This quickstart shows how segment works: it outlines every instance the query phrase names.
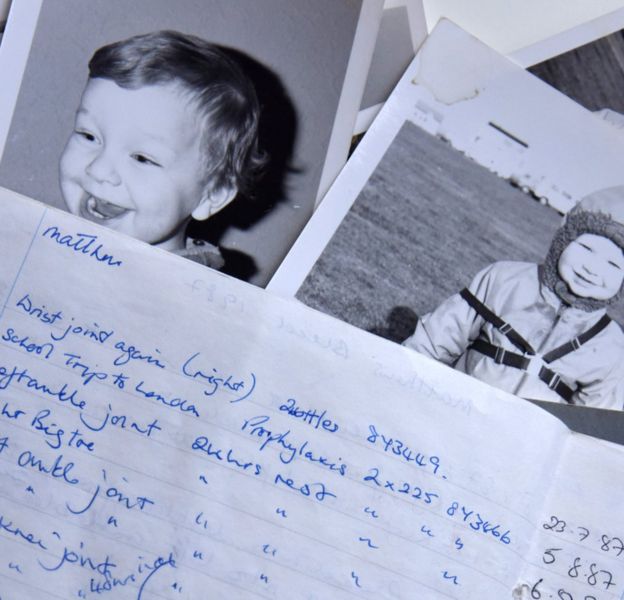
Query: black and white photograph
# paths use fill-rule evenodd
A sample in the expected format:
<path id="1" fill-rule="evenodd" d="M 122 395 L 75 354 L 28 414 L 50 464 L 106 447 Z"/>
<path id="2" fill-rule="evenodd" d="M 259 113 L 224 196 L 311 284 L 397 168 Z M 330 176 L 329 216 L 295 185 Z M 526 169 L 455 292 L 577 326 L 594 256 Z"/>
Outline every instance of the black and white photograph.
<path id="1" fill-rule="evenodd" d="M 463 37 L 450 22 L 426 41 L 421 62 L 413 65 L 354 154 L 352 161 L 366 164 L 366 175 L 343 172 L 334 197 L 332 190 L 294 248 L 290 270 L 297 275 L 289 282 L 286 270 L 268 288 L 284 293 L 289 284 L 303 303 L 366 330 L 409 347 L 503 389 L 526 398 L 621 410 L 623 406 L 622 358 L 624 350 L 622 293 L 624 233 L 624 179 L 615 167 L 603 180 L 585 181 L 586 188 L 575 187 L 575 179 L 560 176 L 574 164 L 575 150 L 550 159 L 553 169 L 542 159 L 547 144 L 569 143 L 575 139 L 552 139 L 559 125 L 537 131 L 536 124 L 553 118 L 550 109 L 577 111 L 579 129 L 593 132 L 595 145 L 606 143 L 603 153 L 616 151 L 612 128 L 539 80 L 483 48 L 490 81 L 474 93 L 474 100 L 461 97 L 459 104 L 481 101 L 494 106 L 502 98 L 493 72 L 501 72 L 508 87 L 513 76 L 517 90 L 524 86 L 526 102 L 535 102 L 543 92 L 545 108 L 538 113 L 533 105 L 532 122 L 515 112 L 514 120 L 505 120 L 505 107 L 479 113 L 479 120 L 455 128 L 449 98 L 463 89 L 460 81 L 444 87 L 428 76 L 435 68 L 436 53 Z M 315 255 L 319 257 L 308 272 L 299 257 Z M 586 340 L 573 352 L 561 346 L 578 339 Z M 529 168 L 530 164 L 541 164 L 539 176 Z M 426 47 L 436 34 L 439 47 Z M 439 110 L 438 106 L 448 107 L 450 118 Z M 463 34 L 468 46 L 476 42 Z M 431 122 L 439 128 L 433 135 Z"/>
<path id="2" fill-rule="evenodd" d="M 623 600 L 624 462 L 624 0 L 150 0 L 0 0 L 0 585 L 0 600 L 321 600 Z"/>
<path id="3" fill-rule="evenodd" d="M 0 185 L 263 287 L 312 213 L 316 200 L 344 163 L 372 54 L 382 6 L 381 0 L 297 4 L 276 0 L 259 3 L 185 0 L 173 4 L 163 0 L 135 2 L 66 0 L 62 2 L 16 3 L 2 47 L 3 73 L 15 68 L 18 48 L 31 36 L 20 85 L 15 87 L 15 109 L 2 111 Z M 12 94 L 7 89 L 2 103 Z"/>

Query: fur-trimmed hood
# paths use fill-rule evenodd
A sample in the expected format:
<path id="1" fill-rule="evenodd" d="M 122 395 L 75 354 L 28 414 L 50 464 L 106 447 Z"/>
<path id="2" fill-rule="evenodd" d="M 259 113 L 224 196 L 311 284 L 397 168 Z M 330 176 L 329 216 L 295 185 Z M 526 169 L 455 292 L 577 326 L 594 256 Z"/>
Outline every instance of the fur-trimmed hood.
<path id="1" fill-rule="evenodd" d="M 599 300 L 591 298 L 581 298 L 572 293 L 565 282 L 561 278 L 558 271 L 558 264 L 560 256 L 567 246 L 581 235 L 587 233 L 598 235 L 609 239 L 624 251 L 624 185 L 595 192 L 585 197 L 568 213 L 563 224 L 554 235 L 550 248 L 540 271 L 543 283 L 565 303 L 576 308 L 588 311 L 592 311 L 604 308 L 620 299 L 624 292 L 624 285 L 615 296 L 607 300 Z"/>

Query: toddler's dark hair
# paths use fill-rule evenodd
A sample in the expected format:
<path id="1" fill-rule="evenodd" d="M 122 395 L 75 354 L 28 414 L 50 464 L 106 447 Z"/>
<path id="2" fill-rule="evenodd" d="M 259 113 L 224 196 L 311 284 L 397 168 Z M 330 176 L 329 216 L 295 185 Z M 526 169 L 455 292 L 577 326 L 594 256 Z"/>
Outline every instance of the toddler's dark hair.
<path id="1" fill-rule="evenodd" d="M 101 47 L 93 55 L 89 63 L 89 77 L 112 80 L 122 88 L 135 89 L 148 85 L 168 83 L 177 83 L 195 105 L 201 117 L 199 126 L 202 137 L 202 148 L 207 168 L 205 183 L 209 192 L 227 188 L 248 191 L 251 179 L 264 164 L 265 158 L 258 148 L 258 126 L 260 110 L 255 88 L 236 62 L 217 46 L 198 37 L 170 30 L 163 30 L 136 36 Z"/>

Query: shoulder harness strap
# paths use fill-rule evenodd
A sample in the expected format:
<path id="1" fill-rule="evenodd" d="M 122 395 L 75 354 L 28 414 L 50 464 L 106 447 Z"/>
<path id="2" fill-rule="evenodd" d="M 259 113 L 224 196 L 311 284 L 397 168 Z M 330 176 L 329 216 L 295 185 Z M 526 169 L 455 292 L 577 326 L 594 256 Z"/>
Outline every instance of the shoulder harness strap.
<path id="1" fill-rule="evenodd" d="M 515 353 L 480 339 L 475 340 L 469 347 L 495 360 L 496 363 L 527 371 L 530 367 L 535 352 L 529 343 L 508 324 L 495 314 L 465 287 L 460 293 L 461 297 L 481 316 L 507 337 L 511 343 L 523 352 L 526 356 Z M 563 357 L 577 349 L 598 334 L 609 325 L 611 319 L 605 314 L 601 319 L 590 328 L 575 338 L 546 353 L 542 358 L 543 363 L 547 364 Z M 536 375 L 567 402 L 571 402 L 574 390 L 562 381 L 560 375 L 543 364 Z"/>
<path id="2" fill-rule="evenodd" d="M 607 327 L 611 321 L 610 317 L 606 314 L 590 328 L 575 338 L 550 351 L 543 356 L 544 362 L 550 363 L 566 355 L 575 350 L 594 337 Z"/>
<path id="3" fill-rule="evenodd" d="M 477 298 L 468 288 L 463 288 L 460 293 L 461 297 L 481 316 L 507 337 L 514 346 L 521 350 L 524 354 L 534 355 L 535 352 L 531 345 L 509 324 L 504 321 Z"/>

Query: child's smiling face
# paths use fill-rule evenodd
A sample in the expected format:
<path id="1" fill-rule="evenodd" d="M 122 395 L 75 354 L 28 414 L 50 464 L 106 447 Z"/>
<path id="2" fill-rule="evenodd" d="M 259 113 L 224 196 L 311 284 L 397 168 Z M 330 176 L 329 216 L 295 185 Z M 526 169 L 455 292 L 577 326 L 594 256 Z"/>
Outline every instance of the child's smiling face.
<path id="1" fill-rule="evenodd" d="M 187 220 L 200 203 L 204 194 L 204 161 L 200 146 L 201 142 L 200 124 L 196 111 L 175 84 L 161 84 L 126 90 L 109 79 L 89 79 L 76 115 L 75 128 L 67 143 L 60 160 L 60 182 L 63 195 L 69 209 L 72 213 L 169 250 L 182 248 L 184 244 L 184 230 Z"/>
<path id="2" fill-rule="evenodd" d="M 609 239 L 595 234 L 584 233 L 566 247 L 559 258 L 558 265 L 559 274 L 574 294 L 580 297 L 601 300 L 608 300 L 618 293 L 624 280 L 624 255 L 621 248 Z"/>

